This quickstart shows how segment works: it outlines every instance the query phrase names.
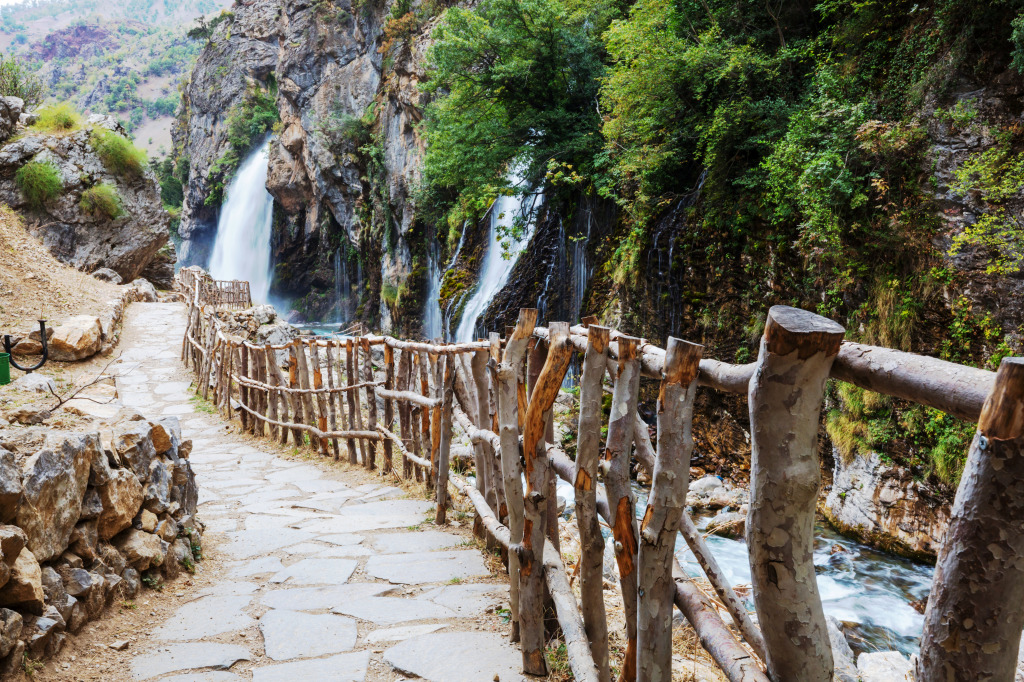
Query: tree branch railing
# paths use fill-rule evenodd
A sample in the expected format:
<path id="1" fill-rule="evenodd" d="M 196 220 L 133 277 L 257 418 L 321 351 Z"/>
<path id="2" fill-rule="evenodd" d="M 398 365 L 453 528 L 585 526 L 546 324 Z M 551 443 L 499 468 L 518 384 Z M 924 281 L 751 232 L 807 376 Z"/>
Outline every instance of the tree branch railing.
<path id="1" fill-rule="evenodd" d="M 437 523 L 445 523 L 449 482 L 474 505 L 479 531 L 505 550 L 511 588 L 511 639 L 521 643 L 524 673 L 547 674 L 545 604 L 553 606 L 576 680 L 611 680 L 603 574 L 604 540 L 598 519 L 608 524 L 623 592 L 626 624 L 619 682 L 671 680 L 672 607 L 679 607 L 730 682 L 832 679 L 832 655 L 815 581 L 811 548 L 818 481 L 817 435 L 825 381 L 830 378 L 934 408 L 971 422 L 986 414 L 954 506 L 951 536 L 942 550 L 932 592 L 941 596 L 928 603 L 920 669 L 930 681 L 935 670 L 985 670 L 1002 673 L 1016 657 L 1024 615 L 1024 599 L 998 599 L 999 594 L 1024 595 L 1024 574 L 1015 563 L 1024 541 L 1000 527 L 1024 527 L 1024 508 L 1014 491 L 1024 488 L 1024 469 L 1017 464 L 1024 440 L 1024 378 L 1019 359 L 1006 359 L 998 383 L 995 373 L 909 353 L 844 341 L 840 325 L 812 313 L 780 306 L 770 309 L 757 362 L 740 366 L 701 357 L 703 347 L 669 338 L 666 349 L 595 324 L 536 326 L 537 310 L 525 309 L 506 337 L 461 344 L 426 343 L 376 335 L 347 338 L 298 338 L 286 344 L 255 345 L 227 333 L 215 313 L 225 288 L 201 271 L 184 268 L 178 278 L 189 304 L 182 358 L 196 372 L 199 389 L 231 420 L 236 412 L 246 430 L 339 458 L 346 449 L 350 463 L 373 468 L 382 453 L 381 471 L 424 483 L 437 502 Z M 759 629 L 685 511 L 695 393 L 700 387 L 748 395 L 753 449 L 747 540 L 757 621 L 772 626 Z M 575 463 L 552 441 L 551 411 L 573 354 L 582 354 L 577 452 Z M 581 554 L 570 568 L 579 578 L 576 598 L 560 553 L 554 501 L 556 475 L 574 486 Z M 660 381 L 656 447 L 636 411 L 640 377 Z M 684 574 L 673 554 L 680 534 L 698 560 L 721 604 L 716 604 Z M 653 474 L 649 501 L 639 521 L 627 477 L 632 455 Z M 475 484 L 448 470 L 454 426 L 470 440 Z M 606 376 L 613 386 L 610 416 L 605 421 L 601 409 Z M 383 367 L 373 368 L 372 347 L 383 347 Z M 971 594 L 990 596 L 992 604 L 971 604 Z M 988 523 L 971 515 L 984 507 Z M 1013 518 L 995 519 L 996 506 Z M 973 548 L 967 558 L 956 543 Z M 731 629 L 718 610 L 730 614 Z"/>

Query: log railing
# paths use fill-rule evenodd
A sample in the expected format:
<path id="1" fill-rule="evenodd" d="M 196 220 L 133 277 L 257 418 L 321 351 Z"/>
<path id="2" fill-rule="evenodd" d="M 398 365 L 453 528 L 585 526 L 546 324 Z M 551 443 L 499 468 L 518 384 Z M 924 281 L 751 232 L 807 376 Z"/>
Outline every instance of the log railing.
<path id="1" fill-rule="evenodd" d="M 511 587 L 511 638 L 521 643 L 524 673 L 547 674 L 545 609 L 554 608 L 575 679 L 607 682 L 616 663 L 620 682 L 672 679 L 672 605 L 680 609 L 729 681 L 831 680 L 833 663 L 811 556 L 819 473 L 817 438 L 825 381 L 830 378 L 932 407 L 981 424 L 954 508 L 950 538 L 942 550 L 927 614 L 918 679 L 937 680 L 948 671 L 986 670 L 1000 678 L 1015 659 L 1024 617 L 1024 572 L 1016 565 L 1024 546 L 1023 494 L 1024 382 L 1021 359 L 1005 359 L 999 374 L 900 351 L 846 342 L 842 326 L 812 313 L 780 306 L 770 309 L 757 362 L 738 366 L 702 357 L 703 347 L 670 337 L 666 349 L 597 325 L 536 327 L 537 310 L 522 309 L 516 328 L 476 343 L 444 344 L 403 341 L 384 336 L 297 339 L 288 344 L 257 346 L 228 334 L 216 318 L 203 273 L 188 272 L 178 279 L 190 302 L 182 357 L 197 372 L 199 390 L 230 418 L 236 407 L 245 429 L 339 458 L 343 442 L 350 462 L 374 468 L 379 445 L 383 471 L 424 482 L 436 500 L 436 523 L 445 523 L 449 483 L 466 496 L 478 515 L 478 531 L 505 550 Z M 695 393 L 701 387 L 748 395 L 752 438 L 751 504 L 746 527 L 754 597 L 760 629 L 730 585 L 685 510 Z M 573 354 L 582 354 L 576 462 L 552 443 L 551 412 Z M 556 475 L 574 486 L 581 555 L 574 561 L 580 599 L 575 596 L 560 553 L 554 483 Z M 612 542 L 624 598 L 624 655 L 611 661 L 603 586 L 604 543 Z M 656 447 L 636 411 L 641 376 L 659 381 Z M 682 572 L 674 555 L 679 534 L 695 554 L 721 604 L 715 603 Z M 475 484 L 448 471 L 455 426 L 471 441 Z M 649 502 L 639 521 L 627 476 L 631 456 L 653 474 Z M 607 383 L 613 396 L 607 422 L 600 409 Z M 383 345 L 382 367 L 374 373 L 370 349 Z M 607 542 L 601 533 L 601 519 L 612 529 Z M 731 629 L 719 609 L 731 615 Z"/>

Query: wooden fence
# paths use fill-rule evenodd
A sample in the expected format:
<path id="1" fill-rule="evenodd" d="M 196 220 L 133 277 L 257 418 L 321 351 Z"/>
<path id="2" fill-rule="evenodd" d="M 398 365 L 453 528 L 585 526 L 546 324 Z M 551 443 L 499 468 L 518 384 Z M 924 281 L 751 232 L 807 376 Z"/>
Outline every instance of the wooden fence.
<path id="1" fill-rule="evenodd" d="M 231 419 L 235 399 L 246 430 L 340 458 L 343 446 L 351 463 L 374 468 L 380 443 L 382 472 L 424 481 L 436 497 L 436 522 L 445 523 L 449 482 L 470 499 L 488 536 L 505 548 L 511 589 L 512 639 L 521 643 L 524 673 L 546 675 L 544 611 L 554 606 L 576 680 L 610 681 L 610 659 L 602 573 L 605 542 L 599 524 L 607 522 L 620 575 L 626 624 L 626 644 L 619 680 L 671 680 L 672 604 L 686 616 L 708 652 L 731 681 L 820 682 L 833 679 L 833 659 L 813 566 L 813 528 L 819 487 L 818 428 L 827 378 L 920 403 L 979 424 L 956 500 L 949 535 L 939 557 L 917 671 L 917 680 L 1012 680 L 1024 615 L 1024 404 L 1024 359 L 1006 358 L 996 373 L 894 350 L 845 342 L 841 325 L 806 311 L 777 306 L 769 312 L 757 362 L 738 366 L 701 357 L 703 347 L 670 337 L 664 349 L 585 320 L 579 327 L 557 322 L 537 328 L 537 310 L 522 309 L 516 326 L 478 343 L 434 345 L 372 335 L 345 339 L 297 339 L 288 344 L 256 346 L 225 333 L 205 298 L 210 290 L 191 273 L 179 279 L 191 302 L 182 358 L 197 372 L 199 389 Z M 753 621 L 685 511 L 695 394 L 700 387 L 748 395 L 752 442 L 751 498 L 747 529 L 754 601 L 761 629 Z M 573 462 L 552 441 L 552 408 L 573 354 L 582 354 L 577 452 Z M 575 599 L 560 553 L 554 477 L 573 484 L 581 548 L 576 567 L 581 600 Z M 674 558 L 676 533 L 682 534 L 735 625 L 734 635 L 709 599 L 683 573 Z M 473 443 L 475 486 L 448 471 L 454 423 Z M 656 449 L 636 409 L 641 376 L 659 381 Z M 631 455 L 654 474 L 648 505 L 639 523 L 628 476 Z M 611 416 L 604 424 L 601 409 L 606 379 L 611 383 Z M 374 373 L 370 349 L 382 346 L 383 372 Z"/>

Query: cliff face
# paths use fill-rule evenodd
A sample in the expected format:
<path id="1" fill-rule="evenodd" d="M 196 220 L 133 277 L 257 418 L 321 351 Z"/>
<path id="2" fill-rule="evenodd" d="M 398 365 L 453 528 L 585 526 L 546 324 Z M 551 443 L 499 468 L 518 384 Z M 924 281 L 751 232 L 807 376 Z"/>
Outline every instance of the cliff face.
<path id="1" fill-rule="evenodd" d="M 215 229 L 219 206 L 209 204 L 216 163 L 230 150 L 230 114 L 241 106 L 253 87 L 274 89 L 279 119 L 271 139 L 267 188 L 275 199 L 274 257 L 276 292 L 290 298 L 297 310 L 312 318 L 356 317 L 385 324 L 422 289 L 425 270 L 422 228 L 418 230 L 410 193 L 418 175 L 423 146 L 414 126 L 420 119 L 418 84 L 427 28 L 392 44 L 386 57 L 379 51 L 387 8 L 368 4 L 260 0 L 232 7 L 233 17 L 216 27 L 183 93 L 184 107 L 175 134 L 176 149 L 190 164 L 181 231 L 187 243 L 186 260 L 202 263 Z M 333 292 L 349 289 L 360 298 L 343 311 Z M 402 324 L 415 329 L 418 322 L 410 315 Z M 382 281 L 388 301 L 381 306 Z"/>

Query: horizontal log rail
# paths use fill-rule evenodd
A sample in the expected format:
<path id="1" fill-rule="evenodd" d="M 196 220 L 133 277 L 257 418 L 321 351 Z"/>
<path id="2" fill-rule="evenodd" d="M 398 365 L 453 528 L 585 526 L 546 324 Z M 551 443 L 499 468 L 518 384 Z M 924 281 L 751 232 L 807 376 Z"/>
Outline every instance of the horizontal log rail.
<path id="1" fill-rule="evenodd" d="M 575 680 L 610 682 L 610 663 L 619 665 L 619 682 L 671 680 L 671 608 L 678 608 L 693 627 L 700 642 L 730 682 L 757 682 L 801 676 L 814 680 L 831 678 L 832 658 L 807 547 L 817 491 L 817 438 L 823 380 L 831 378 L 977 422 L 984 409 L 1009 416 L 991 417 L 971 454 L 975 479 L 1000 468 L 987 460 L 1000 449 L 987 440 L 1005 431 L 1019 442 L 1022 428 L 1002 429 L 990 425 L 1024 423 L 1024 372 L 1007 372 L 1000 399 L 992 403 L 996 373 L 896 350 L 845 341 L 841 326 L 808 312 L 777 306 L 770 311 L 757 363 L 738 365 L 700 357 L 700 347 L 670 339 L 674 361 L 666 379 L 666 351 L 657 345 L 595 324 L 536 326 L 537 310 L 522 310 L 515 331 L 480 342 L 452 344 L 403 340 L 384 335 L 301 337 L 283 344 L 256 344 L 230 334 L 218 307 L 245 303 L 249 286 L 215 281 L 199 269 L 185 268 L 177 276 L 189 307 L 181 358 L 196 374 L 197 391 L 246 431 L 340 457 L 345 450 L 351 463 L 423 483 L 435 500 L 437 524 L 445 524 L 449 483 L 473 504 L 480 533 L 506 550 L 511 590 L 511 638 L 522 643 L 524 673 L 546 674 L 544 604 L 553 604 Z M 777 487 L 787 480 L 800 481 L 800 503 L 772 506 L 783 490 L 757 490 L 746 524 L 755 603 L 764 631 L 758 628 L 689 516 L 679 508 L 688 478 L 693 393 L 697 386 L 749 396 L 754 450 L 751 479 Z M 552 441 L 551 410 L 572 354 L 584 354 L 579 416 L 581 459 L 574 462 Z M 575 597 L 562 559 L 554 494 L 555 476 L 575 487 L 581 556 L 577 560 L 583 604 Z M 607 624 L 601 575 L 605 542 L 612 542 L 623 592 L 625 653 L 620 661 L 609 661 Z M 643 524 L 637 526 L 635 500 L 622 476 L 630 455 L 655 476 Z M 638 375 L 660 381 L 657 451 L 637 410 Z M 722 605 L 712 601 L 670 557 L 681 534 Z M 952 650 L 922 642 L 922 667 L 969 666 L 973 650 Z M 948 618 L 933 608 L 928 623 L 934 633 L 964 629 L 951 619 L 968 612 L 966 592 L 943 591 L 958 610 Z M 997 556 L 970 575 L 971 585 L 991 586 L 1001 560 Z M 977 505 L 978 481 L 959 491 L 954 518 Z M 448 469 L 451 459 L 474 468 L 475 485 Z M 972 638 L 980 642 L 998 624 L 973 620 Z M 601 413 L 603 385 L 613 386 L 612 419 Z M 469 448 L 451 449 L 454 425 L 471 442 Z M 718 612 L 721 607 L 732 617 L 732 629 Z M 609 440 L 602 450 L 599 440 L 606 425 Z M 613 533 L 606 541 L 600 533 L 602 523 Z M 1003 660 L 984 662 L 994 670 Z"/>

